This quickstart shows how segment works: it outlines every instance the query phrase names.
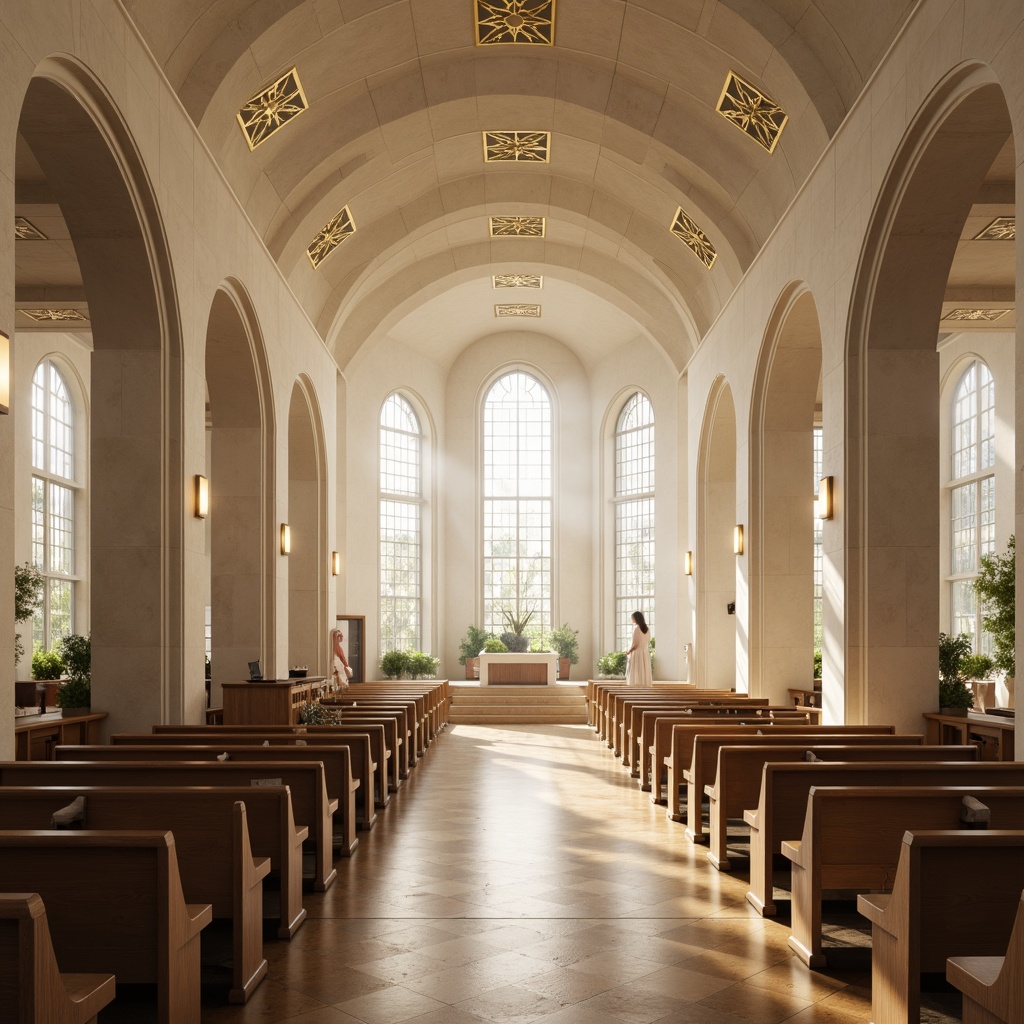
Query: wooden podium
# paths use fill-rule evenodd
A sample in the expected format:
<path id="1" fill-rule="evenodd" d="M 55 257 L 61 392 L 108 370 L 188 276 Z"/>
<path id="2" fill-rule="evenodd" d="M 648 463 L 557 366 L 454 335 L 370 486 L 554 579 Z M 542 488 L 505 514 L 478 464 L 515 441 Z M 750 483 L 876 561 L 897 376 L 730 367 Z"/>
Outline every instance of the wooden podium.
<path id="1" fill-rule="evenodd" d="M 299 679 L 229 682 L 223 684 L 223 721 L 225 725 L 297 725 L 300 705 L 325 695 L 328 691 L 328 680 L 323 677 L 308 677 Z"/>

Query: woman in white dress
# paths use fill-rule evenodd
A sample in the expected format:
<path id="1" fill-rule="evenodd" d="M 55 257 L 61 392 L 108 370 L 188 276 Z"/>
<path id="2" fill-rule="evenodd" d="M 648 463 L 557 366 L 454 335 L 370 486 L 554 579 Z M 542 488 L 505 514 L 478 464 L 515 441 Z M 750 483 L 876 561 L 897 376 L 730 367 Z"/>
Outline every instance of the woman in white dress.
<path id="1" fill-rule="evenodd" d="M 632 615 L 632 620 L 635 624 L 633 632 L 631 645 L 627 651 L 626 683 L 630 686 L 652 686 L 652 674 L 649 647 L 651 636 L 646 622 L 643 613 L 636 610 Z"/>

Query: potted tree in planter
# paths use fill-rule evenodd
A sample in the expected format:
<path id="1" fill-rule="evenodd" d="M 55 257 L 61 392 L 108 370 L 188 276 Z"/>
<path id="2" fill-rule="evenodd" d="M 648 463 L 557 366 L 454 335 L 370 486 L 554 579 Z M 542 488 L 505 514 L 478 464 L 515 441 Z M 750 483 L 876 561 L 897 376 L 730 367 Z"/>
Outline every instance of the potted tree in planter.
<path id="1" fill-rule="evenodd" d="M 385 653 L 380 660 L 380 671 L 386 679 L 399 679 L 410 670 L 410 661 L 409 652 L 402 650 L 392 650 Z"/>
<path id="2" fill-rule="evenodd" d="M 71 633 L 60 640 L 60 655 L 63 661 L 68 679 L 57 691 L 56 700 L 65 717 L 89 713 L 91 705 L 91 636 L 83 636 Z"/>
<path id="3" fill-rule="evenodd" d="M 409 651 L 409 671 L 412 679 L 421 679 L 436 678 L 436 673 L 440 663 L 440 659 L 428 653 L 417 651 Z"/>
<path id="4" fill-rule="evenodd" d="M 992 637 L 994 649 L 994 668 L 1005 673 L 1005 683 L 1008 694 L 1008 706 L 1013 707 L 1015 664 L 1015 536 L 1010 536 L 1005 554 L 983 556 L 980 561 L 980 572 L 972 584 L 983 611 L 982 622 L 985 629 Z"/>
<path id="5" fill-rule="evenodd" d="M 530 641 L 525 632 L 534 613 L 533 608 L 523 613 L 517 605 L 516 609 L 502 609 L 502 616 L 509 629 L 499 637 L 508 650 L 517 653 L 528 652 Z"/>
<path id="6" fill-rule="evenodd" d="M 492 634 L 475 626 L 470 625 L 459 645 L 460 652 L 459 663 L 466 667 L 466 680 L 479 678 L 479 667 L 478 656 L 483 649 L 486 641 Z"/>
<path id="7" fill-rule="evenodd" d="M 548 642 L 551 650 L 558 655 L 558 679 L 568 679 L 570 674 L 570 666 L 577 664 L 579 659 L 578 646 L 578 630 L 574 630 L 568 624 L 564 624 L 548 634 Z"/>
<path id="8" fill-rule="evenodd" d="M 940 632 L 939 639 L 939 709 L 942 714 L 965 716 L 974 704 L 974 694 L 964 682 L 961 668 L 963 660 L 971 655 L 972 644 L 971 637 L 965 633 L 954 637 Z"/>

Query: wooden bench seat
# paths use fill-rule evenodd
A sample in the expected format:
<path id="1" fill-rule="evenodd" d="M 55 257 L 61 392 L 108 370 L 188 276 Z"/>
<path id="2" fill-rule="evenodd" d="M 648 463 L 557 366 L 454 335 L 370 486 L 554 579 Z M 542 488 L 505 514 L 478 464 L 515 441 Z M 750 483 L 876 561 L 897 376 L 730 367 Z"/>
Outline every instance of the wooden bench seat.
<path id="1" fill-rule="evenodd" d="M 596 730 L 600 728 L 600 720 L 602 716 L 602 707 L 609 692 L 630 689 L 636 693 L 650 693 L 665 696 L 676 696 L 697 692 L 696 684 L 664 682 L 653 684 L 649 687 L 627 687 L 623 679 L 616 680 L 588 680 L 585 693 L 585 703 L 588 715 L 588 724 Z"/>
<path id="2" fill-rule="evenodd" d="M 1017 902 L 1024 883 L 1024 831 L 908 831 L 903 838 L 892 893 L 858 895 L 858 909 L 872 924 L 872 1024 L 920 1024 L 920 974 L 945 971 L 949 957 L 998 956 L 1006 950 L 1012 933 Z"/>
<path id="3" fill-rule="evenodd" d="M 750 888 L 745 897 L 763 916 L 773 916 L 777 911 L 773 890 L 773 865 L 775 856 L 781 854 L 781 841 L 802 835 L 808 794 L 811 786 L 1024 786 L 1024 763 L 979 762 L 919 762 L 813 763 L 766 763 L 763 767 L 757 807 L 745 810 L 743 818 L 750 827 Z"/>
<path id="4" fill-rule="evenodd" d="M 1006 830 L 1024 829 L 1024 787 L 812 787 L 809 793 L 802 836 L 782 842 L 782 854 L 792 862 L 792 931 L 788 945 L 804 963 L 817 970 L 826 966 L 827 959 L 822 940 L 822 899 L 825 890 L 891 890 L 905 831 L 957 829 L 965 795 L 975 797 L 991 809 L 991 828 Z"/>
<path id="5" fill-rule="evenodd" d="M 213 918 L 210 904 L 187 904 L 183 895 L 173 834 L 159 831 L 20 831 L 0 830 L 0 878 L 13 890 L 38 892 L 45 903 L 54 953 L 62 969 L 77 973 L 113 973 L 120 984 L 156 984 L 159 1024 L 200 1024 L 200 933 Z"/>
<path id="6" fill-rule="evenodd" d="M 714 784 L 704 788 L 709 800 L 709 861 L 720 871 L 730 871 L 732 866 L 728 854 L 728 820 L 742 819 L 746 810 L 757 806 L 760 793 L 763 766 L 767 761 L 805 763 L 809 751 L 821 760 L 846 762 L 853 761 L 957 761 L 974 762 L 980 758 L 976 745 L 958 746 L 886 746 L 875 744 L 860 746 L 843 745 L 809 748 L 805 743 L 770 747 L 721 745 Z"/>
<path id="7" fill-rule="evenodd" d="M 957 956 L 947 960 L 946 976 L 948 981 L 962 992 L 963 1000 L 963 1024 L 1017 1024 L 1024 1019 L 1024 893 L 1016 911 L 1015 921 L 1005 956 Z"/>
<path id="8" fill-rule="evenodd" d="M 43 900 L 37 893 L 0 893 L 0 1003 L 3 1019 L 18 1024 L 93 1024 L 99 1011 L 113 1000 L 115 995 L 115 976 L 108 973 L 61 973 L 54 951 Z"/>
<path id="9" fill-rule="evenodd" d="M 126 746 L 97 745 L 93 746 L 65 746 L 54 749 L 57 763 L 94 761 L 109 762 L 134 761 L 210 762 L 218 765 L 231 763 L 248 764 L 269 772 L 269 766 L 316 761 L 323 764 L 328 797 L 337 802 L 338 810 L 332 822 L 334 844 L 340 848 L 343 856 L 352 856 L 358 844 L 355 795 L 361 783 L 353 777 L 351 751 L 346 747 L 317 746 L 293 747 L 275 747 L 226 745 L 221 748 L 202 746 Z M 219 760 L 222 754 L 228 754 L 227 759 Z"/>
<path id="10" fill-rule="evenodd" d="M 313 887 L 319 891 L 326 891 L 337 878 L 332 855 L 332 821 L 338 803 L 327 794 L 324 765 L 318 761 L 264 764 L 235 762 L 197 762 L 153 761 L 113 762 L 93 761 L 89 762 L 0 762 L 0 786 L 136 786 L 173 788 L 204 786 L 246 788 L 256 786 L 287 786 L 290 790 L 296 828 L 306 827 L 314 853 Z"/>
<path id="11" fill-rule="evenodd" d="M 419 745 L 421 731 L 417 722 L 415 706 L 406 702 L 399 703 L 375 701 L 368 698 L 362 698 L 358 700 L 335 698 L 326 705 L 338 709 L 342 712 L 343 721 L 351 723 L 366 717 L 376 720 L 387 717 L 391 717 L 397 720 L 399 732 L 404 741 L 402 749 L 402 778 L 406 778 L 423 753 Z"/>
<path id="12" fill-rule="evenodd" d="M 647 695 L 637 696 L 629 692 L 613 694 L 609 699 L 608 744 L 617 756 L 625 756 L 626 748 L 626 733 L 633 708 L 640 706 L 655 707 L 664 703 L 664 699 Z M 677 701 L 676 705 L 681 710 L 687 707 L 714 709 L 727 708 L 739 711 L 748 710 L 753 707 L 767 707 L 769 703 L 766 699 L 757 699 L 725 693 L 720 693 L 701 698 L 694 695 Z"/>

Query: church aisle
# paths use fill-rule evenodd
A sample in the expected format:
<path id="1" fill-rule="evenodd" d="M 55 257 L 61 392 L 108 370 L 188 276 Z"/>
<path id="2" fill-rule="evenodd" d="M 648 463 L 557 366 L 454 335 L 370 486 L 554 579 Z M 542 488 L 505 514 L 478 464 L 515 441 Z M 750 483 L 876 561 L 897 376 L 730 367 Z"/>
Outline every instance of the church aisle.
<path id="1" fill-rule="evenodd" d="M 870 989 L 865 973 L 810 973 L 788 953 L 786 924 L 759 919 L 745 904 L 745 876 L 720 874 L 646 796 L 585 726 L 458 726 L 441 735 L 351 860 L 338 861 L 339 881 L 327 894 L 306 894 L 309 919 L 292 943 L 268 942 L 269 976 L 246 1007 L 205 1006 L 203 1022 L 363 1024 L 529 1024 L 751 1024 L 859 1024 L 870 1018 Z"/>

